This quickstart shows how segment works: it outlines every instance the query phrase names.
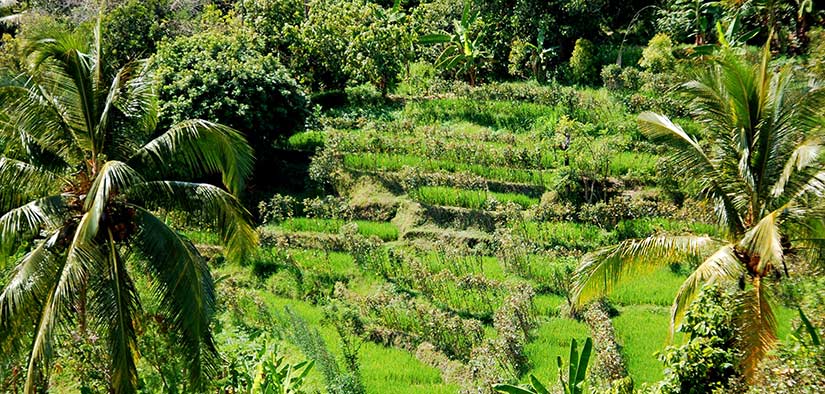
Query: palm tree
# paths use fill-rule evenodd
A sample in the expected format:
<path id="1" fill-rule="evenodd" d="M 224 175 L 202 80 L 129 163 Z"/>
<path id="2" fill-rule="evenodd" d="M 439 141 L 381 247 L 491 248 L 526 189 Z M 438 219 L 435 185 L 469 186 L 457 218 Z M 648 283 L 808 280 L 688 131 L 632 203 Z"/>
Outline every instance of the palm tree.
<path id="1" fill-rule="evenodd" d="M 140 312 L 140 295 L 155 297 L 175 333 L 192 383 L 199 386 L 214 371 L 219 358 L 209 329 L 216 299 L 209 267 L 190 241 L 153 214 L 159 210 L 184 212 L 191 218 L 212 223 L 220 233 L 230 259 L 240 259 L 257 244 L 249 213 L 236 198 L 252 168 L 252 151 L 240 133 L 221 125 L 199 120 L 184 121 L 159 134 L 154 131 L 157 122 L 156 99 L 152 76 L 145 61 L 131 63 L 118 70 L 108 69 L 98 23 L 93 34 L 60 32 L 45 38 L 31 39 L 26 48 L 31 69 L 22 75 L 0 77 L 0 181 L 0 253 L 3 261 L 23 250 L 0 297 L 0 361 L 25 358 L 25 393 L 42 389 L 55 354 L 56 338 L 70 326 L 102 332 L 108 347 L 111 388 L 114 393 L 135 393 L 137 382 L 137 343 L 135 322 Z M 145 275 L 150 288 L 147 294 L 139 294 L 134 281 L 135 275 Z M 224 188 L 191 181 L 220 174 Z"/>
<path id="2" fill-rule="evenodd" d="M 822 229 L 825 218 L 821 197 L 825 190 L 825 174 L 822 170 L 823 128 L 822 110 L 825 106 L 825 88 L 797 81 L 792 70 L 787 67 L 773 73 L 769 68 L 770 55 L 766 45 L 759 64 L 748 63 L 728 49 L 705 74 L 682 86 L 691 100 L 692 115 L 702 124 L 703 139 L 693 136 L 664 116 L 648 112 L 638 116 L 641 129 L 653 139 L 667 143 L 674 151 L 671 159 L 680 176 L 695 180 L 701 187 L 704 197 L 713 202 L 719 223 L 726 229 L 724 239 L 694 235 L 656 235 L 640 240 L 629 240 L 587 255 L 574 274 L 574 297 L 579 305 L 612 289 L 615 284 L 629 275 L 637 274 L 691 257 L 703 261 L 685 281 L 676 295 L 671 312 L 671 333 L 703 284 L 715 282 L 740 283 L 738 314 L 741 332 L 741 346 L 745 353 L 742 365 L 745 376 L 752 377 L 757 364 L 776 339 L 776 324 L 770 301 L 769 288 L 765 282 L 788 272 L 785 264 L 803 256 L 800 252 L 823 241 Z"/>

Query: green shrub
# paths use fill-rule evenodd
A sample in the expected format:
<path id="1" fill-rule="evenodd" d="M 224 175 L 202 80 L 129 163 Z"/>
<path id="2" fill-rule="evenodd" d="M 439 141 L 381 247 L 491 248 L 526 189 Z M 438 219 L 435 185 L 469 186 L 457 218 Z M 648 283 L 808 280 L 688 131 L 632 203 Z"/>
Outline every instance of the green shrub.
<path id="1" fill-rule="evenodd" d="M 294 26 L 300 24 L 304 16 L 304 1 L 300 0 L 240 0 L 234 3 L 235 10 L 246 26 L 256 33 L 259 38 L 265 41 L 266 50 L 283 50 L 287 48 L 290 39 L 289 30 L 284 26 Z"/>
<path id="2" fill-rule="evenodd" d="M 639 72 L 640 71 L 633 67 L 621 67 L 615 64 L 610 64 L 602 68 L 601 75 L 604 86 L 611 91 L 634 91 L 639 89 L 641 85 L 641 77 Z"/>
<path id="3" fill-rule="evenodd" d="M 369 107 L 379 105 L 384 103 L 384 98 L 380 92 L 376 88 L 376 87 L 370 84 L 363 84 L 352 87 L 347 87 L 345 91 L 347 98 L 347 103 L 352 106 L 359 107 Z"/>
<path id="4" fill-rule="evenodd" d="M 573 77 L 576 82 L 582 84 L 589 84 L 593 83 L 597 75 L 597 70 L 596 49 L 592 42 L 584 38 L 581 38 L 577 40 L 569 62 Z"/>
<path id="5" fill-rule="evenodd" d="M 409 60 L 413 40 L 412 36 L 401 14 L 394 9 L 385 9 L 372 3 L 366 3 L 363 8 L 360 20 L 362 24 L 347 47 L 345 69 L 353 80 L 364 83 L 369 82 L 381 92 L 384 96 L 396 86 L 405 60 Z"/>
<path id="6" fill-rule="evenodd" d="M 301 151 L 314 152 L 318 149 L 323 147 L 326 140 L 326 133 L 318 130 L 311 130 L 297 133 L 289 137 L 286 144 L 288 148 Z"/>
<path id="7" fill-rule="evenodd" d="M 154 54 L 161 40 L 171 30 L 169 26 L 172 14 L 168 0 L 129 0 L 118 5 L 106 14 L 103 21 L 103 35 L 108 38 L 106 50 L 113 60 L 115 67 L 121 67 L 129 61 L 147 58 Z"/>
<path id="8" fill-rule="evenodd" d="M 240 33 L 209 31 L 188 37 L 182 37 L 161 44 L 155 59 L 158 76 L 161 118 L 173 123 L 186 119 L 202 119 L 219 122 L 239 130 L 245 134 L 261 164 L 270 154 L 274 142 L 302 128 L 308 112 L 306 97 L 287 71 L 273 55 L 260 53 L 254 40 Z"/>
<path id="9" fill-rule="evenodd" d="M 601 74 L 602 81 L 605 88 L 612 91 L 621 91 L 624 87 L 623 82 L 621 78 L 622 73 L 622 69 L 619 65 L 615 64 L 610 64 L 603 67 L 600 74 Z"/>
<path id="10" fill-rule="evenodd" d="M 305 4 L 306 16 L 300 24 L 287 27 L 289 45 L 286 51 L 289 55 L 291 69 L 304 71 L 300 76 L 301 82 L 316 91 L 320 90 L 341 89 L 349 84 L 370 82 L 385 95 L 395 84 L 405 62 L 408 58 L 412 38 L 400 15 L 366 0 L 312 0 Z"/>
<path id="11" fill-rule="evenodd" d="M 621 75 L 621 81 L 623 88 L 627 90 L 634 91 L 638 90 L 641 86 L 641 76 L 639 70 L 634 67 L 623 67 Z"/>
<path id="12" fill-rule="evenodd" d="M 431 63 L 421 62 L 414 62 L 409 64 L 408 71 L 405 77 L 396 88 L 396 93 L 409 96 L 418 96 L 442 93 L 449 91 L 450 84 L 441 77 L 435 68 Z"/>
<path id="13" fill-rule="evenodd" d="M 258 206 L 259 216 L 262 223 L 265 224 L 277 223 L 293 217 L 298 207 L 298 202 L 294 197 L 287 195 L 275 194 L 267 201 L 261 201 Z"/>
<path id="14" fill-rule="evenodd" d="M 669 346 L 658 356 L 665 365 L 665 378 L 660 387 L 662 394 L 680 393 L 685 394 L 694 394 L 716 392 L 729 392 L 729 384 L 738 377 L 737 367 L 741 354 L 736 350 L 737 332 L 733 314 L 735 308 L 729 307 L 736 304 L 735 297 L 716 286 L 710 286 L 703 289 L 684 316 L 680 331 L 688 335 L 688 341 L 680 346 Z"/>
<path id="15" fill-rule="evenodd" d="M 648 46 L 643 50 L 642 59 L 638 62 L 641 66 L 650 71 L 655 73 L 659 73 L 673 70 L 676 60 L 673 51 L 673 43 L 668 35 L 663 33 L 658 33 L 649 41 Z"/>

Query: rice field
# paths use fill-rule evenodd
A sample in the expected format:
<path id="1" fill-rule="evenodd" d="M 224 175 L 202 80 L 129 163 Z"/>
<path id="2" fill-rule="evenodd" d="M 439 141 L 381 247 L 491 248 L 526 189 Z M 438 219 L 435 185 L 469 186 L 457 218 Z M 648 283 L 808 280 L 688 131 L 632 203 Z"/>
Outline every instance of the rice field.
<path id="1" fill-rule="evenodd" d="M 338 233 L 341 229 L 348 221 L 337 219 L 309 218 L 300 217 L 295 218 L 290 218 L 278 224 L 277 228 L 284 231 L 293 232 L 303 232 Z M 377 237 L 383 241 L 390 241 L 397 240 L 399 235 L 398 228 L 391 223 L 358 220 L 353 221 L 356 225 L 360 234 L 368 237 L 373 236 Z"/>
<path id="2" fill-rule="evenodd" d="M 420 202 L 435 205 L 449 206 L 480 210 L 485 209 L 494 202 L 506 203 L 510 202 L 518 205 L 525 209 L 537 204 L 539 200 L 522 194 L 489 192 L 485 190 L 468 190 L 449 187 L 431 186 L 425 186 L 417 189 L 411 193 L 412 198 Z"/>

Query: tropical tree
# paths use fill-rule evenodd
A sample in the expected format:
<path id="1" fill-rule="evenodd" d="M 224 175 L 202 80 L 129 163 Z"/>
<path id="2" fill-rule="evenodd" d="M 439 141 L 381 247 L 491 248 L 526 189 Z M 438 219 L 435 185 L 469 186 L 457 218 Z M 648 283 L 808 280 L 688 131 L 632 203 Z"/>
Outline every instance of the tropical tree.
<path id="1" fill-rule="evenodd" d="M 692 113 L 702 125 L 702 139 L 688 133 L 665 116 L 649 112 L 639 115 L 640 128 L 652 139 L 667 143 L 674 151 L 670 158 L 682 177 L 697 181 L 705 197 L 714 203 L 717 220 L 726 230 L 724 238 L 696 235 L 655 235 L 645 239 L 630 239 L 587 255 L 574 274 L 574 298 L 579 305 L 609 291 L 622 279 L 677 261 L 695 258 L 702 262 L 679 288 L 671 310 L 671 331 L 678 325 L 686 309 L 704 283 L 739 283 L 742 290 L 738 297 L 736 316 L 740 331 L 740 345 L 745 354 L 741 365 L 746 376 L 752 376 L 756 365 L 776 340 L 776 324 L 771 305 L 770 289 L 765 283 L 788 272 L 787 264 L 803 257 L 803 250 L 822 243 L 825 218 L 821 197 L 825 190 L 825 173 L 822 169 L 822 150 L 825 139 L 822 109 L 825 105 L 825 88 L 811 83 L 802 83 L 788 66 L 773 73 L 769 67 L 770 54 L 767 45 L 759 64 L 750 64 L 730 50 L 721 54 L 706 73 L 682 87 L 690 98 Z"/>
<path id="2" fill-rule="evenodd" d="M 44 389 L 59 339 L 71 326 L 82 332 L 92 332 L 105 338 L 110 359 L 108 378 L 113 393 L 135 393 L 138 380 L 136 322 L 140 314 L 140 296 L 155 297 L 175 336 L 194 388 L 204 383 L 219 360 L 210 330 L 215 300 L 214 283 L 206 263 L 190 241 L 154 214 L 160 210 L 185 212 L 187 216 L 216 226 L 230 259 L 240 259 L 256 245 L 256 233 L 249 223 L 250 215 L 237 198 L 252 167 L 253 155 L 243 136 L 230 128 L 200 120 L 185 121 L 158 135 L 154 82 L 145 62 L 132 62 L 119 69 L 110 69 L 98 24 L 93 35 L 86 32 L 61 32 L 29 40 L 27 48 L 30 69 L 22 75 L 4 75 L 0 80 L 0 175 L 0 265 L 19 255 L 0 296 L 0 362 L 24 360 L 26 394 Z M 191 181 L 211 174 L 222 176 L 223 187 Z M 137 274 L 146 278 L 150 290 L 139 295 L 136 282 Z"/>
<path id="3" fill-rule="evenodd" d="M 426 45 L 439 44 L 447 44 L 436 60 L 435 67 L 450 71 L 455 70 L 456 74 L 466 74 L 469 80 L 470 85 L 474 86 L 476 82 L 479 63 L 490 56 L 479 44 L 480 36 L 472 31 L 479 18 L 479 12 L 472 10 L 472 0 L 465 0 L 461 20 L 453 20 L 454 32 L 450 34 L 439 33 L 429 34 L 419 37 L 419 42 Z"/>

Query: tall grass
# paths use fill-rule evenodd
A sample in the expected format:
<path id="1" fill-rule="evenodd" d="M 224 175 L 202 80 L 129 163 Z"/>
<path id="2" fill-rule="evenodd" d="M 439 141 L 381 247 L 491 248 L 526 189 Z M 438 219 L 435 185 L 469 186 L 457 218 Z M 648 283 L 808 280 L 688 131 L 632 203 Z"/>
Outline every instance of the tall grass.
<path id="1" fill-rule="evenodd" d="M 629 307 L 621 308 L 619 316 L 613 319 L 613 323 L 618 340 L 622 345 L 622 351 L 625 357 L 629 374 L 636 383 L 651 383 L 663 379 L 663 366 L 654 353 L 664 350 L 668 342 L 669 330 L 669 308 L 649 306 L 631 306 Z M 678 342 L 678 337 L 674 339 Z"/>
<path id="2" fill-rule="evenodd" d="M 679 288 L 687 277 L 673 272 L 670 267 L 665 266 L 653 272 L 645 274 L 639 274 L 626 279 L 616 286 L 610 294 L 610 299 L 621 305 L 637 305 L 650 304 L 660 306 L 670 306 L 674 300 Z"/>
<path id="3" fill-rule="evenodd" d="M 595 225 L 571 222 L 534 222 L 527 221 L 516 223 L 513 228 L 515 234 L 548 250 L 558 249 L 588 251 L 614 242 L 614 238 L 611 233 Z"/>
<path id="4" fill-rule="evenodd" d="M 526 382 L 530 374 L 534 374 L 543 382 L 558 382 L 558 371 L 555 361 L 559 355 L 565 360 L 569 358 L 571 340 L 575 338 L 579 343 L 583 343 L 585 338 L 589 336 L 589 330 L 586 324 L 574 320 L 561 318 L 551 318 L 550 320 L 540 325 L 534 332 L 533 338 L 524 348 L 525 353 L 529 360 L 532 367 L 528 373 L 523 375 L 522 379 Z"/>
<path id="5" fill-rule="evenodd" d="M 655 179 L 656 175 L 656 166 L 659 156 L 653 154 L 641 152 L 616 152 L 611 158 L 609 165 L 609 171 L 612 176 L 627 176 L 645 181 Z"/>
<path id="6" fill-rule="evenodd" d="M 311 130 L 297 133 L 289 137 L 286 143 L 286 147 L 295 150 L 313 152 L 318 148 L 323 147 L 326 140 L 326 133 L 318 130 Z"/>
<path id="7" fill-rule="evenodd" d="M 445 384 L 438 369 L 425 365 L 409 352 L 399 349 L 385 346 L 370 342 L 364 342 L 359 350 L 359 358 L 361 362 L 363 378 L 368 393 L 373 394 L 390 392 L 401 394 L 416 394 L 420 393 L 437 394 L 453 394 L 459 392 L 459 387 L 449 384 Z"/>
<path id="8" fill-rule="evenodd" d="M 290 249 L 289 252 L 299 266 L 305 269 L 313 269 L 324 268 L 336 273 L 353 275 L 357 272 L 357 267 L 351 255 L 345 253 L 325 251 L 321 250 L 295 249 Z"/>
<path id="9" fill-rule="evenodd" d="M 278 227 L 284 231 L 297 232 L 310 232 L 333 233 L 338 233 L 342 226 L 348 222 L 338 219 L 331 219 L 309 218 L 300 217 L 298 218 L 290 218 L 280 223 Z M 358 225 L 358 231 L 361 235 L 368 236 L 375 236 L 384 241 L 393 241 L 398 239 L 399 231 L 397 227 L 391 223 L 387 222 L 383 222 L 363 221 L 359 220 L 354 222 Z"/>
<path id="10" fill-rule="evenodd" d="M 449 187 L 433 186 L 425 186 L 417 189 L 411 193 L 411 196 L 418 201 L 425 203 L 434 205 L 453 206 L 479 210 L 487 208 L 489 204 L 494 200 L 501 202 L 512 202 L 524 208 L 528 208 L 538 203 L 538 199 L 530 197 L 525 195 L 512 193 L 499 193 L 482 190 L 467 190 Z"/>
<path id="11" fill-rule="evenodd" d="M 188 230 L 183 232 L 183 235 L 196 244 L 200 244 L 217 245 L 221 244 L 221 240 L 219 234 L 216 232 L 208 230 Z"/>
<path id="12" fill-rule="evenodd" d="M 673 234 L 704 234 L 712 236 L 721 236 L 721 230 L 719 226 L 711 224 L 653 217 L 625 220 L 618 223 L 615 229 L 616 236 L 618 241 L 634 238 L 644 238 L 661 232 Z"/>
<path id="13" fill-rule="evenodd" d="M 525 169 L 506 167 L 487 166 L 476 164 L 459 163 L 453 161 L 423 158 L 419 156 L 379 153 L 353 153 L 344 156 L 344 167 L 352 169 L 370 171 L 398 171 L 405 167 L 412 167 L 425 171 L 442 171 L 452 173 L 466 173 L 478 176 L 486 179 L 504 182 L 533 184 L 543 186 L 549 186 L 555 184 L 558 178 L 554 171 L 548 170 Z"/>
<path id="14" fill-rule="evenodd" d="M 416 257 L 427 267 L 430 272 L 438 272 L 446 270 L 458 276 L 464 276 L 474 274 L 482 275 L 488 279 L 501 280 L 505 280 L 505 274 L 496 257 L 473 254 L 460 254 L 452 253 L 448 254 L 442 251 L 423 253 Z"/>
<path id="15" fill-rule="evenodd" d="M 545 105 L 524 102 L 502 101 L 486 101 L 471 99 L 456 98 L 458 99 L 441 99 L 411 102 L 406 105 L 402 115 L 419 123 L 429 124 L 450 121 L 466 121 L 497 129 L 505 129 L 517 133 L 522 133 L 530 131 L 538 118 L 548 117 L 557 119 L 562 111 L 558 108 Z"/>

